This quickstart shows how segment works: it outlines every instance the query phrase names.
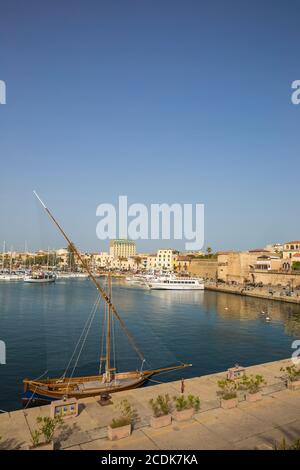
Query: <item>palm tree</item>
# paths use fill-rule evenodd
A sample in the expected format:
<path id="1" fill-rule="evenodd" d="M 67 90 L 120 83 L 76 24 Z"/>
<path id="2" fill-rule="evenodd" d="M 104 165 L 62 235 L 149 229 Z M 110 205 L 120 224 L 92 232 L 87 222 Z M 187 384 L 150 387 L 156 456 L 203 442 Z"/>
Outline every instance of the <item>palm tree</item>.
<path id="1" fill-rule="evenodd" d="M 135 257 L 135 261 L 137 268 L 138 271 L 140 265 L 142 261 L 141 257 L 137 256 Z"/>
<path id="2" fill-rule="evenodd" d="M 209 258 L 212 253 L 212 248 L 211 247 L 207 247 L 206 251 L 208 256 Z"/>

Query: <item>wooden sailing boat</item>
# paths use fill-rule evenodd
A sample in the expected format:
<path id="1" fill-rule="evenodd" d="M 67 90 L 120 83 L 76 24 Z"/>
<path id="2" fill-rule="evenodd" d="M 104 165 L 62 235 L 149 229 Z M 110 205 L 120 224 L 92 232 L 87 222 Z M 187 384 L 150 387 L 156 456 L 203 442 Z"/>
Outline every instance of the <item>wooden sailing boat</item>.
<path id="1" fill-rule="evenodd" d="M 68 377 L 64 375 L 59 378 L 55 378 L 37 379 L 31 380 L 27 378 L 23 380 L 24 388 L 24 393 L 22 399 L 23 405 L 28 406 L 34 406 L 38 404 L 47 404 L 53 400 L 60 399 L 67 397 L 84 398 L 135 388 L 141 386 L 151 377 L 155 374 L 162 373 L 191 366 L 191 364 L 180 363 L 179 365 L 175 365 L 154 369 L 143 370 L 143 366 L 145 362 L 144 356 L 138 347 L 119 314 L 111 299 L 111 277 L 108 278 L 108 294 L 93 273 L 85 260 L 74 244 L 69 238 L 35 191 L 34 193 L 51 219 L 62 234 L 88 274 L 90 279 L 94 284 L 100 295 L 107 305 L 106 334 L 106 351 L 105 356 L 100 358 L 100 365 L 103 360 L 105 363 L 105 372 L 92 376 L 85 376 L 75 377 L 72 375 Z M 125 333 L 131 345 L 141 360 L 141 366 L 140 370 L 124 372 L 117 372 L 116 368 L 111 365 L 111 324 L 112 316 L 117 320 Z"/>

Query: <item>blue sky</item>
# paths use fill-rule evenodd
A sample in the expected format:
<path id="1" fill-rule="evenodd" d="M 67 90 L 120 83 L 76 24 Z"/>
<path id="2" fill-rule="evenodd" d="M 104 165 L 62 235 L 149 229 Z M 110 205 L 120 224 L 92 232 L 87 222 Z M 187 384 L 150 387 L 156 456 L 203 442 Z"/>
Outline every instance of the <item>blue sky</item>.
<path id="1" fill-rule="evenodd" d="M 8 104 L 0 106 L 0 239 L 21 250 L 26 239 L 29 248 L 64 246 L 64 242 L 47 220 L 31 194 L 33 189 L 37 189 L 82 249 L 103 250 L 108 244 L 96 238 L 96 206 L 102 202 L 116 203 L 119 195 L 126 194 L 130 203 L 205 203 L 205 244 L 217 249 L 245 249 L 263 246 L 267 243 L 300 238 L 300 220 L 298 216 L 300 106 L 291 104 L 291 82 L 300 78 L 299 54 L 300 34 L 299 21 L 300 1 L 186 0 L 37 1 L 2 0 L 0 8 L 0 79 L 6 81 Z M 138 242 L 139 250 L 151 250 L 170 242 Z M 183 243 L 173 242 L 174 247 L 183 248 Z"/>

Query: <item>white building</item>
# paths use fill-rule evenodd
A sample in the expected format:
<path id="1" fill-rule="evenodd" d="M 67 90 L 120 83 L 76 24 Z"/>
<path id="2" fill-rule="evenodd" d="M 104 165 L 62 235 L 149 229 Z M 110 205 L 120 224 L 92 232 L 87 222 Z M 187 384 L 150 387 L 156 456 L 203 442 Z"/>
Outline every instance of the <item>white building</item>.
<path id="1" fill-rule="evenodd" d="M 178 252 L 172 249 L 161 249 L 157 251 L 156 262 L 156 268 L 158 269 L 162 269 L 170 271 L 173 271 L 174 267 L 174 261 L 178 254 Z"/>
<path id="2" fill-rule="evenodd" d="M 300 241 L 289 241 L 284 244 L 283 253 L 283 258 L 286 259 L 292 259 L 296 254 L 300 253 Z"/>
<path id="3" fill-rule="evenodd" d="M 274 244 L 270 244 L 266 245 L 265 250 L 266 250 L 273 253 L 279 253 L 283 252 L 284 246 L 283 244 L 277 243 L 272 243 Z"/>

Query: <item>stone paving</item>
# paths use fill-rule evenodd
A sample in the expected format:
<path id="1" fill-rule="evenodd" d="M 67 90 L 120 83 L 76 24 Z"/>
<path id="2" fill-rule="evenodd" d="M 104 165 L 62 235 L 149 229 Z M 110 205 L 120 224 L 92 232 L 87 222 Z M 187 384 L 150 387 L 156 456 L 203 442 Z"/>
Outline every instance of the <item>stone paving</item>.
<path id="1" fill-rule="evenodd" d="M 291 364 L 290 359 L 248 367 L 247 374 L 263 374 L 268 384 L 263 390 L 263 400 L 255 403 L 246 402 L 241 393 L 238 408 L 227 410 L 220 408 L 219 400 L 216 395 L 218 381 L 225 376 L 224 372 L 185 380 L 185 393 L 199 395 L 201 402 L 201 408 L 191 421 L 181 422 L 172 421 L 172 425 L 159 429 L 152 429 L 149 425 L 151 410 L 148 404 L 149 399 L 168 392 L 171 397 L 180 393 L 181 383 L 177 381 L 117 393 L 112 396 L 115 404 L 126 398 L 137 410 L 139 418 L 130 437 L 117 441 L 109 441 L 107 437 L 107 426 L 116 413 L 114 405 L 102 407 L 96 397 L 79 401 L 79 417 L 66 419 L 63 429 L 57 431 L 56 440 L 60 449 L 71 450 L 140 449 L 144 450 L 167 449 L 173 450 L 230 449 L 272 449 L 275 441 L 279 442 L 284 438 L 289 442 L 300 438 L 300 391 L 291 391 L 286 388 L 284 383 L 279 377 L 283 375 L 279 368 Z M 49 415 L 50 406 L 44 406 L 0 414 L 0 449 L 12 449 L 21 448 L 31 442 L 31 433 L 36 427 L 36 417 Z"/>
<path id="2" fill-rule="evenodd" d="M 219 283 L 217 286 L 215 282 L 205 282 L 205 289 L 208 290 L 234 294 L 251 297 L 278 301 L 296 304 L 300 305 L 300 295 L 299 291 L 291 296 L 287 296 L 285 292 L 281 296 L 279 291 L 275 291 L 273 294 L 269 293 L 269 288 L 265 286 L 261 288 L 251 288 L 251 290 L 246 290 L 243 286 L 239 285 L 230 285 Z"/>

